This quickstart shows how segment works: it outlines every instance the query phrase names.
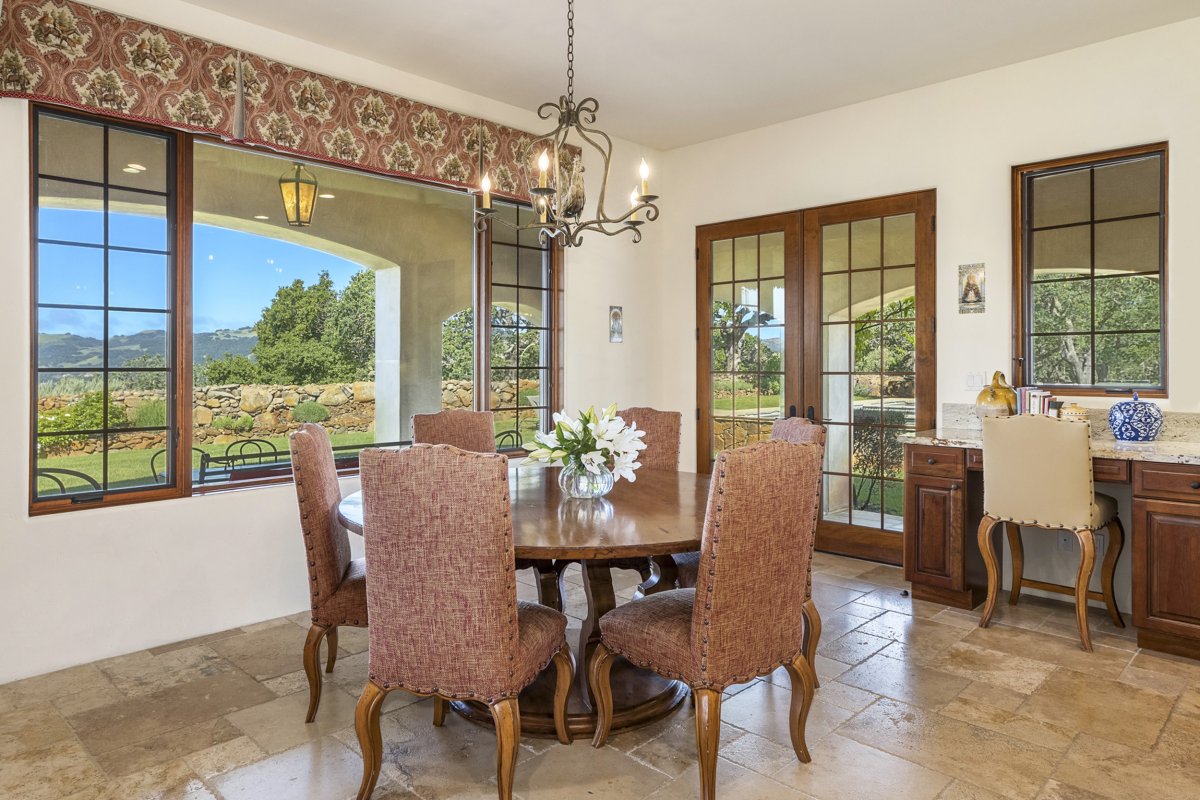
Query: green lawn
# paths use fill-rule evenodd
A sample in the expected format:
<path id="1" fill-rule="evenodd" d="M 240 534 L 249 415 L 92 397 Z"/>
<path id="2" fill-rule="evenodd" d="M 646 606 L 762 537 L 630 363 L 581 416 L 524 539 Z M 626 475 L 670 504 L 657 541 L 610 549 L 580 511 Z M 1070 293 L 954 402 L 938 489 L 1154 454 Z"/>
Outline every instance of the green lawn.
<path id="1" fill-rule="evenodd" d="M 755 410 L 760 407 L 765 408 L 777 409 L 781 407 L 781 397 L 777 395 L 763 395 L 759 396 L 751 395 L 740 395 L 736 397 L 714 398 L 713 405 L 714 411 L 745 410 Z M 736 398 L 736 410 L 734 404 Z"/>

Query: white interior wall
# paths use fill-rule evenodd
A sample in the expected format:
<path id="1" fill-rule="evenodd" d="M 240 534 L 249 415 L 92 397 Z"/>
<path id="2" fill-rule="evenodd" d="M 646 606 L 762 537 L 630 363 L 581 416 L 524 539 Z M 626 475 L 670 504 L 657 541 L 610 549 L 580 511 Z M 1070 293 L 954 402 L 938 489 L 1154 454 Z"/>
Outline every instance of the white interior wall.
<path id="1" fill-rule="evenodd" d="M 187 499 L 30 518 L 27 514 L 29 459 L 24 420 L 29 419 L 30 352 L 28 205 L 28 103 L 0 99 L 0 185 L 17 190 L 0 193 L 0 258 L 9 265 L 8 304 L 0 319 L 0 373 L 10 376 L 10 390 L 0 397 L 0 416 L 13 422 L 17 433 L 0 468 L 0 604 L 10 616 L 11 655 L 0 661 L 0 683 L 307 609 L 307 580 L 292 486 L 235 491 Z M 638 289 L 651 255 L 648 247 L 591 235 L 583 249 L 567 252 L 564 304 L 567 318 L 565 396 L 569 404 L 649 402 L 636 388 L 650 385 L 653 365 L 634 356 L 636 344 L 607 345 L 608 305 L 625 305 L 629 322 L 644 331 L 653 328 L 652 299 Z M 534 132 L 547 127 L 531 109 L 520 109 L 173 0 L 97 0 L 92 4 L 355 82 Z M 618 183 L 632 187 L 641 155 L 655 164 L 656 153 L 617 139 L 613 173 L 630 176 Z M 357 489 L 357 480 L 346 480 L 345 491 Z M 589 175 L 602 167 L 588 159 Z"/>
<path id="2" fill-rule="evenodd" d="M 1163 405 L 1175 410 L 1200 411 L 1200 373 L 1191 368 L 1200 320 L 1191 308 L 1200 292 L 1200 272 L 1194 263 L 1200 250 L 1200 228 L 1190 223 L 1200 208 L 1200 66 L 1200 21 L 1196 19 L 665 153 L 664 222 L 655 234 L 662 246 L 657 293 L 660 303 L 658 405 L 686 411 L 682 467 L 695 469 L 694 265 L 695 227 L 701 224 L 929 188 L 937 188 L 938 402 L 973 402 L 976 391 L 965 387 L 967 372 L 1009 371 L 1011 355 L 1011 245 L 1010 166 L 1021 163 L 1164 140 L 1170 141 L 1169 319 L 1170 397 Z M 956 306 L 957 265 L 976 262 L 987 263 L 987 313 L 959 316 Z M 1048 538 L 1026 549 L 1029 576 L 1070 582 L 1076 556 L 1058 552 Z M 1128 609 L 1129 551 L 1122 558 L 1119 579 Z M 1128 523 L 1128 494 L 1121 492 L 1125 514 Z M 797 80 L 820 80 L 820 75 L 800 76 Z M 1103 398 L 1084 403 L 1107 405 Z"/>

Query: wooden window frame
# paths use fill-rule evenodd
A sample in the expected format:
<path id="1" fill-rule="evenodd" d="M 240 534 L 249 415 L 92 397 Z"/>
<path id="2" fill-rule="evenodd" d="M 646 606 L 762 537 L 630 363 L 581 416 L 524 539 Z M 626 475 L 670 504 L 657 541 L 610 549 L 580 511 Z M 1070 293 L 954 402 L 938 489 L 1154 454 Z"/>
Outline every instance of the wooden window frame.
<path id="1" fill-rule="evenodd" d="M 1013 384 L 1019 386 L 1031 385 L 1029 371 L 1030 366 L 1031 276 L 1026 256 L 1031 234 L 1026 218 L 1029 209 L 1025 197 L 1026 186 L 1034 178 L 1042 174 L 1082 167 L 1095 167 L 1140 156 L 1157 155 L 1161 157 L 1160 206 L 1161 225 L 1160 252 L 1160 295 L 1161 385 L 1156 387 L 1115 387 L 1036 384 L 1062 396 L 1101 397 L 1127 394 L 1132 390 L 1145 397 L 1165 398 L 1169 396 L 1168 343 L 1168 251 L 1169 209 L 1168 205 L 1169 143 L 1164 141 L 1148 144 L 1017 165 L 1011 168 L 1012 214 L 1013 301 L 1012 306 L 1013 353 L 1012 368 Z"/>
<path id="2" fill-rule="evenodd" d="M 274 151 L 225 141 L 206 135 L 56 106 L 52 104 L 34 102 L 29 104 L 29 158 L 30 326 L 30 379 L 31 401 L 29 422 L 28 515 L 36 516 L 242 490 L 292 483 L 291 473 L 201 485 L 192 482 L 192 307 L 193 143 L 198 140 L 277 157 Z M 176 251 L 172 276 L 173 352 L 168 368 L 174 375 L 174 395 L 170 401 L 175 423 L 174 436 L 167 448 L 174 460 L 176 485 L 119 490 L 97 494 L 37 497 L 36 471 L 38 298 L 37 293 L 37 217 L 38 155 L 37 118 L 43 113 L 131 130 L 150 132 L 173 139 L 175 217 L 168 220 L 169 237 Z M 475 409 L 488 410 L 490 393 L 490 328 L 491 238 L 490 227 L 474 235 L 473 297 L 477 311 L 475 337 Z M 555 241 L 549 251 L 550 267 L 547 316 L 550 330 L 546 375 L 551 384 L 547 401 L 552 409 L 561 408 L 563 368 L 563 248 Z M 338 163 L 332 166 L 407 183 L 454 191 L 433 181 L 387 175 Z M 358 458 L 340 459 L 338 466 L 339 477 L 358 474 Z M 306 158 L 318 164 L 320 159 Z"/>

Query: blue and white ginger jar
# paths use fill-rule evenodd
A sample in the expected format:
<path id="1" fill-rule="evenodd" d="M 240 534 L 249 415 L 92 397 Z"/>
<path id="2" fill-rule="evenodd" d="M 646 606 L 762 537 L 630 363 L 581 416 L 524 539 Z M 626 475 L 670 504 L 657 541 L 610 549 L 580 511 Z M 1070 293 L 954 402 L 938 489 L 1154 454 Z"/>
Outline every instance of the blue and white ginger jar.
<path id="1" fill-rule="evenodd" d="M 1116 439 L 1123 441 L 1146 442 L 1155 440 L 1161 431 L 1164 423 L 1163 411 L 1155 404 L 1140 400 L 1136 391 L 1132 400 L 1117 402 L 1111 408 L 1109 414 L 1109 425 Z"/>

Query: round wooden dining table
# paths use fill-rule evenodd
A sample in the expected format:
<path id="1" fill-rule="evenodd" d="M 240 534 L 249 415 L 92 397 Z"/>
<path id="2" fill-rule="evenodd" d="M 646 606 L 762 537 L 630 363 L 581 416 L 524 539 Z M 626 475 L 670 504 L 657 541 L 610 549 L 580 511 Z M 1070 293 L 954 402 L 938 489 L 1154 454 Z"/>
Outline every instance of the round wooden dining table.
<path id="1" fill-rule="evenodd" d="M 671 554 L 699 550 L 710 476 L 682 472 L 639 470 L 636 482 L 618 481 L 607 497 L 593 500 L 566 499 L 558 488 L 558 468 L 513 468 L 509 473 L 515 556 L 520 566 L 533 565 L 538 575 L 539 602 L 562 611 L 559 577 L 570 562 L 580 562 L 587 609 L 575 650 L 576 678 L 568 708 L 568 724 L 574 735 L 590 735 L 596 725 L 586 666 L 600 638 L 599 619 L 617 605 L 611 571 L 617 559 L 627 566 L 645 559 L 653 562 L 653 576 L 640 590 L 648 594 L 673 588 L 676 576 Z M 638 727 L 662 718 L 688 695 L 688 686 L 618 660 L 611 671 L 614 705 L 613 732 Z M 520 695 L 521 730 L 532 736 L 555 737 L 552 708 L 554 678 L 551 667 Z M 362 497 L 358 491 L 342 499 L 338 518 L 347 529 L 364 535 Z M 467 718 L 490 727 L 494 723 L 486 707 L 470 702 L 453 702 L 450 707 Z"/>

